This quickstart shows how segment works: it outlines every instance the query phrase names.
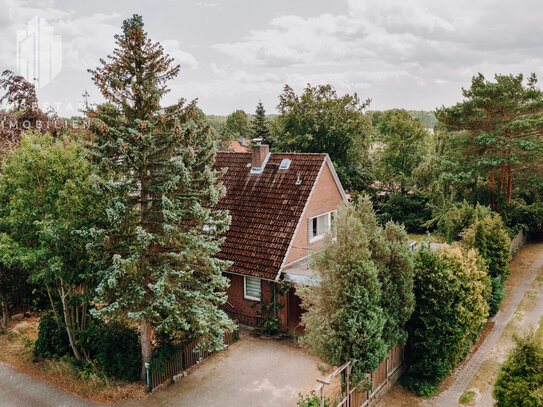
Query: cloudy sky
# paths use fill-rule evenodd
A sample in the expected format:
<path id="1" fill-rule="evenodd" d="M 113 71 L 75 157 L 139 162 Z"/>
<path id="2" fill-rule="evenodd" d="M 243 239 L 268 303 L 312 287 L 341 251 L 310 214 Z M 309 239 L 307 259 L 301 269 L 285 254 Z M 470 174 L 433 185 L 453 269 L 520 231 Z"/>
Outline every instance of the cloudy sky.
<path id="1" fill-rule="evenodd" d="M 543 2 L 536 0 L 439 0 L 265 0 L 97 0 L 80 2 L 71 0 L 0 0 L 0 70 L 17 68 L 17 31 L 24 30 L 28 21 L 35 16 L 44 17 L 62 39 L 62 69 L 53 81 L 39 89 L 40 101 L 56 107 L 63 116 L 73 114 L 84 90 L 89 92 L 92 100 L 98 102 L 100 98 L 86 70 L 97 66 L 99 58 L 104 57 L 114 48 L 113 35 L 118 33 L 123 19 L 137 13 L 142 15 L 150 38 L 160 42 L 182 67 L 180 76 L 172 85 L 171 100 L 183 97 L 189 99 L 197 98 L 206 113 L 227 114 L 239 108 L 252 112 L 260 98 L 269 112 L 275 111 L 279 94 L 286 83 L 299 91 L 307 84 L 332 83 L 340 93 L 357 92 L 361 98 L 372 98 L 371 109 L 405 108 L 430 110 L 442 105 L 450 105 L 461 99 L 461 87 L 468 86 L 471 76 L 478 72 L 490 75 L 497 73 L 535 73 L 543 77 Z"/>

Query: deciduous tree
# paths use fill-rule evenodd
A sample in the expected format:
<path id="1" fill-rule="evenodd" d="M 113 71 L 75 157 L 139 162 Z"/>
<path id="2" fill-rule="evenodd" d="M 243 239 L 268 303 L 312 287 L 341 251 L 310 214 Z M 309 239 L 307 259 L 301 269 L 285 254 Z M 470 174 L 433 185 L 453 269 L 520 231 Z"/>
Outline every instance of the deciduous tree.
<path id="1" fill-rule="evenodd" d="M 273 126 L 272 147 L 275 151 L 287 151 L 317 153 L 328 153 L 337 171 L 342 183 L 347 189 L 361 191 L 372 182 L 371 167 L 368 161 L 368 149 L 373 129 L 370 118 L 365 111 L 371 100 L 361 102 L 357 94 L 339 96 L 331 85 L 315 86 L 308 85 L 301 95 L 297 95 L 292 88 L 286 85 L 283 92 L 279 97 L 279 103 L 278 108 L 280 112 Z"/>
<path id="2" fill-rule="evenodd" d="M 30 274 L 30 280 L 46 287 L 54 310 L 53 298 L 59 298 L 69 340 L 74 355 L 79 361 L 86 358 L 85 349 L 81 348 L 78 333 L 85 329 L 89 302 L 92 298 L 95 279 L 95 269 L 86 249 L 90 229 L 96 226 L 100 210 L 100 202 L 93 194 L 94 179 L 90 164 L 83 156 L 82 148 L 67 138 L 55 140 L 52 136 L 35 133 L 23 134 L 20 146 L 10 151 L 3 163 L 0 173 L 0 261 L 27 270 Z"/>

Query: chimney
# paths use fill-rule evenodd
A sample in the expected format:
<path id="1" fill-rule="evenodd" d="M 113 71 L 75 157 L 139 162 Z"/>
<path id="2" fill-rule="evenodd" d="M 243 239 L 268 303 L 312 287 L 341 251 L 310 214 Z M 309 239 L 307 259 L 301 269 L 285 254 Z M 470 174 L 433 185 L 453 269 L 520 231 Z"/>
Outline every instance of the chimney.
<path id="1" fill-rule="evenodd" d="M 262 139 L 253 139 L 252 154 L 252 162 L 251 164 L 252 168 L 256 168 L 261 169 L 265 164 L 265 160 L 269 152 L 269 145 L 262 144 Z"/>

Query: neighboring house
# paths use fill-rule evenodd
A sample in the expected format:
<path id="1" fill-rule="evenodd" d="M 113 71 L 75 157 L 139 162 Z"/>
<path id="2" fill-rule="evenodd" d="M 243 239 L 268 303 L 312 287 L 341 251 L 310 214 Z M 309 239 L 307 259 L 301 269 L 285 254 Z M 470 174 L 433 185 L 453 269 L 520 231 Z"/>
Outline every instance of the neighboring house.
<path id="1" fill-rule="evenodd" d="M 227 151 L 239 152 L 244 153 L 248 152 L 247 148 L 249 144 L 248 140 L 241 138 L 237 138 L 239 139 L 230 142 L 227 148 Z"/>
<path id="2" fill-rule="evenodd" d="M 328 154 L 284 153 L 270 153 L 267 145 L 255 144 L 251 153 L 218 152 L 214 169 L 229 168 L 221 178 L 227 190 L 226 196 L 221 199 L 216 208 L 228 210 L 233 218 L 218 257 L 234 262 L 226 273 L 230 280 L 230 286 L 227 291 L 228 301 L 224 309 L 241 323 L 258 326 L 261 316 L 260 301 L 269 304 L 276 296 L 277 302 L 284 305 L 275 309 L 280 320 L 282 330 L 294 330 L 299 326 L 301 311 L 299 298 L 295 294 L 295 283 L 310 283 L 311 271 L 308 266 L 308 259 L 322 244 L 325 234 L 330 231 L 335 212 L 347 198 Z M 292 285 L 287 295 L 278 295 L 279 283 Z"/>

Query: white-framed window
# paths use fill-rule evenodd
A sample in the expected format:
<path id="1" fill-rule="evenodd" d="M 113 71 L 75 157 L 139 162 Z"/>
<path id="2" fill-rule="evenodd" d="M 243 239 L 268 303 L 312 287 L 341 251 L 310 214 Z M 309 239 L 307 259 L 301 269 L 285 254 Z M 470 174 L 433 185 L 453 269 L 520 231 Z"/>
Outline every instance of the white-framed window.
<path id="1" fill-rule="evenodd" d="M 256 301 L 261 301 L 261 280 L 258 278 L 246 276 L 244 278 L 244 298 Z"/>
<path id="2" fill-rule="evenodd" d="M 322 239 L 326 233 L 333 232 L 332 230 L 335 217 L 336 211 L 332 211 L 309 219 L 309 241 L 312 242 Z"/>

